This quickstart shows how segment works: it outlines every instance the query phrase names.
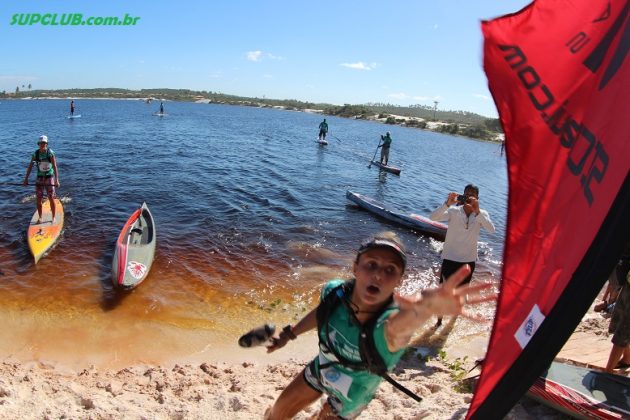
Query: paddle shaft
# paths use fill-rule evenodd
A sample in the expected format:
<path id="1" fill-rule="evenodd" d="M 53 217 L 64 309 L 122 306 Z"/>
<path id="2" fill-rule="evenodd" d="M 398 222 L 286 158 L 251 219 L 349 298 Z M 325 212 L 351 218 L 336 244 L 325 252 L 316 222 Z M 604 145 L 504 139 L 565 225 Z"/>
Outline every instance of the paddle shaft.
<path id="1" fill-rule="evenodd" d="M 373 160 L 374 161 L 375 158 L 381 143 L 381 141 L 380 139 L 376 149 L 373 157 L 368 166 L 368 169 L 371 168 L 371 164 Z"/>
<path id="2" fill-rule="evenodd" d="M 44 187 L 51 186 L 56 188 L 60 188 L 54 185 L 46 184 L 36 184 L 38 183 L 24 185 L 23 183 L 1 183 L 0 185 L 11 186 L 36 186 Z M 42 192 L 47 196 L 47 191 L 46 189 Z M 53 198 L 57 198 L 56 192 L 53 197 Z"/>
<path id="3" fill-rule="evenodd" d="M 13 183 L 7 182 L 9 183 L 0 183 L 0 185 L 13 186 L 38 186 L 38 185 L 43 187 L 48 186 L 56 186 L 54 185 L 46 184 L 30 183 L 26 185 L 25 185 L 22 183 Z"/>
<path id="4" fill-rule="evenodd" d="M 33 186 L 48 187 L 46 186 L 58 188 L 55 184 L 45 184 L 34 182 L 36 183 L 30 183 L 26 185 L 25 185 L 22 183 L 6 183 L 3 185 L 22 186 Z"/>
<path id="5" fill-rule="evenodd" d="M 335 136 L 331 134 L 329 135 L 334 138 L 341 143 L 341 140 Z"/>

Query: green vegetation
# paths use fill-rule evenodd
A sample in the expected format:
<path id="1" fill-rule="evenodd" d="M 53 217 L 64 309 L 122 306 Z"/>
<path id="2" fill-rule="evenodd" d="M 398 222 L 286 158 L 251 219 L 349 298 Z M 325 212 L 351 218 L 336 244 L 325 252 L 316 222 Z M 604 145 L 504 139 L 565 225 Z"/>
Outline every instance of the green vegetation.
<path id="1" fill-rule="evenodd" d="M 322 110 L 323 114 L 356 119 L 378 119 L 387 124 L 398 124 L 421 129 L 427 129 L 430 122 L 446 123 L 431 127 L 434 131 L 492 141 L 497 141 L 497 135 L 502 132 L 499 120 L 464 111 L 439 110 L 435 107 L 426 105 L 398 106 L 390 104 L 376 103 L 358 104 L 360 105 L 345 104 L 341 106 L 329 104 L 306 102 L 293 99 L 276 99 L 244 97 L 209 91 L 196 91 L 185 89 L 168 89 L 164 88 L 132 90 L 116 88 L 37 90 L 31 90 L 31 84 L 27 86 L 17 86 L 14 93 L 4 91 L 0 94 L 0 98 L 46 98 L 50 97 L 63 98 L 101 98 L 124 99 L 130 98 L 178 101 L 202 101 L 212 103 L 260 107 L 281 107 L 288 110 L 302 111 L 308 109 Z"/>
<path id="2" fill-rule="evenodd" d="M 483 139 L 491 139 L 497 131 L 494 132 L 488 129 L 486 125 L 475 124 L 466 127 L 460 130 L 459 129 L 459 134 L 467 137 Z"/>
<path id="3" fill-rule="evenodd" d="M 445 350 L 439 350 L 437 360 L 444 364 L 450 371 L 450 375 L 452 379 L 456 381 L 457 384 L 454 389 L 458 392 L 463 393 L 471 393 L 472 389 L 470 381 L 466 381 L 465 378 L 467 372 L 464 367 L 467 357 L 462 358 L 464 359 L 457 358 L 453 361 L 448 360 Z"/>
<path id="4" fill-rule="evenodd" d="M 331 115 L 348 118 L 364 119 L 375 115 L 374 111 L 370 110 L 370 109 L 363 105 L 355 105 L 345 104 L 342 106 L 327 105 L 323 107 L 323 114 Z"/>
<path id="5" fill-rule="evenodd" d="M 431 356 L 430 353 L 423 356 L 421 352 L 418 352 L 414 347 L 408 347 L 403 357 L 407 358 L 407 359 L 414 356 L 420 363 L 425 364 L 434 360 L 442 364 L 447 370 L 449 375 L 456 383 L 454 389 L 460 393 L 472 393 L 474 384 L 474 377 L 466 378 L 468 372 L 466 368 L 468 357 L 461 358 L 457 358 L 454 360 L 449 359 L 446 352 L 442 349 L 438 350 L 437 355 Z"/>
<path id="6" fill-rule="evenodd" d="M 450 134 L 454 135 L 458 134 L 459 130 L 459 125 L 457 124 L 447 124 L 439 126 L 438 131 L 441 132 Z"/>
<path id="7" fill-rule="evenodd" d="M 260 302 L 248 301 L 247 304 L 250 305 L 256 305 L 258 309 L 263 310 L 267 312 L 271 312 L 275 310 L 280 309 L 286 312 L 286 308 L 282 307 L 282 300 L 280 299 L 276 299 L 270 302 Z"/>

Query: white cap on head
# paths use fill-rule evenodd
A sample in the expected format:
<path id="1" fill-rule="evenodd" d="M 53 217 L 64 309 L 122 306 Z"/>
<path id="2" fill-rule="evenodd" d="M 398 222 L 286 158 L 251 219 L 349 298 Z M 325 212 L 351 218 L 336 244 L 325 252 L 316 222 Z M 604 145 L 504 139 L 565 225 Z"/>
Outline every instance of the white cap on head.
<path id="1" fill-rule="evenodd" d="M 42 135 L 39 137 L 38 144 L 41 143 L 48 143 L 48 137 L 46 135 Z"/>

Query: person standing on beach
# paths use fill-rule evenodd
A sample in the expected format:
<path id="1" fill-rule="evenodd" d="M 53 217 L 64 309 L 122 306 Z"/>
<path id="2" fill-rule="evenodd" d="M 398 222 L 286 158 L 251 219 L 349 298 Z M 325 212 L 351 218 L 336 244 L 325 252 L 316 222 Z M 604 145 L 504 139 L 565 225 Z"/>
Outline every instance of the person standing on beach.
<path id="1" fill-rule="evenodd" d="M 617 281 L 622 286 L 615 303 L 609 327 L 609 333 L 613 334 L 611 341 L 613 344 L 605 370 L 606 372 L 611 373 L 616 369 L 626 368 L 630 367 L 630 242 L 629 242 L 621 258 L 615 268 L 611 277 L 615 276 Z"/>
<path id="2" fill-rule="evenodd" d="M 618 297 L 623 286 L 623 267 L 630 267 L 630 247 L 625 250 L 624 254 L 609 276 L 606 289 L 604 293 L 602 301 L 594 306 L 593 310 L 596 312 L 610 313 Z"/>
<path id="3" fill-rule="evenodd" d="M 390 135 L 390 131 L 386 132 L 385 136 L 381 135 L 381 139 L 382 143 L 377 147 L 382 147 L 380 160 L 380 164 L 387 165 L 388 161 L 390 148 L 392 141 L 392 139 Z"/>
<path id="4" fill-rule="evenodd" d="M 33 153 L 22 185 L 28 185 L 28 179 L 34 164 L 38 165 L 37 166 L 36 195 L 37 198 L 38 224 L 41 223 L 43 194 L 45 187 L 50 204 L 53 222 L 55 220 L 56 208 L 54 200 L 55 196 L 55 187 L 59 189 L 60 183 L 56 157 L 54 151 L 48 147 L 48 139 L 46 135 L 41 135 L 38 141 L 39 148 Z"/>
<path id="5" fill-rule="evenodd" d="M 71 100 L 70 107 L 71 116 L 75 115 L 74 114 L 75 108 L 74 100 Z"/>
<path id="6" fill-rule="evenodd" d="M 461 315 L 480 321 L 468 310 L 480 303 L 496 299 L 496 294 L 481 295 L 489 290 L 491 284 L 460 285 L 470 268 L 462 268 L 439 287 L 409 296 L 402 296 L 394 291 L 401 283 L 407 260 L 405 251 L 396 235 L 389 231 L 372 238 L 359 248 L 353 267 L 354 279 L 349 281 L 331 280 L 323 286 L 319 305 L 293 326 L 287 325 L 280 334 L 273 337 L 267 351 L 276 351 L 305 332 L 317 328 L 320 353 L 282 392 L 273 405 L 266 412 L 263 418 L 271 420 L 292 418 L 326 393 L 328 397 L 317 418 L 354 418 L 365 409 L 374 396 L 383 378 L 411 396 L 418 397 L 386 375 L 400 359 L 414 332 L 433 315 Z"/>
<path id="7" fill-rule="evenodd" d="M 318 139 L 321 140 L 325 140 L 328 130 L 328 125 L 326 121 L 326 119 L 324 119 L 319 125 L 319 132 Z"/>
<path id="8" fill-rule="evenodd" d="M 470 269 L 468 276 L 464 279 L 464 283 L 470 282 L 475 268 L 475 263 L 478 255 L 477 246 L 479 234 L 482 227 L 490 233 L 495 233 L 495 227 L 490 219 L 488 212 L 479 208 L 479 187 L 469 183 L 464 189 L 464 195 L 459 195 L 455 192 L 450 192 L 445 202 L 437 209 L 430 214 L 430 219 L 434 221 L 448 221 L 448 227 L 442 251 L 442 263 L 439 276 L 441 283 L 464 265 L 468 265 Z M 437 326 L 441 326 L 442 318 L 438 318 Z"/>

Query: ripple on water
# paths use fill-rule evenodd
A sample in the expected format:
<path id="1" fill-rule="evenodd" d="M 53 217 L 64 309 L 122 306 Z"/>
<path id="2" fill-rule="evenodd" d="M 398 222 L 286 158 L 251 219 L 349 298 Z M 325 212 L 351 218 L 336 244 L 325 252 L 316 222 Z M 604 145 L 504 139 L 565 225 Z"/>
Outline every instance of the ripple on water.
<path id="1" fill-rule="evenodd" d="M 29 357 L 63 357 L 64 352 L 90 351 L 101 362 L 120 360 L 122 354 L 139 358 L 203 349 L 210 342 L 231 342 L 249 327 L 267 321 L 281 324 L 299 318 L 317 302 L 320 285 L 330 278 L 349 278 L 357 245 L 371 234 L 392 229 L 404 239 L 410 254 L 410 264 L 403 290 L 411 292 L 433 285 L 440 262 L 441 243 L 401 228 L 347 204 L 344 193 L 350 188 L 406 211 L 426 214 L 442 203 L 448 191 L 460 191 L 469 181 L 480 185 L 482 204 L 498 227 L 497 235 L 483 235 L 476 278 L 495 280 L 500 274 L 507 191 L 506 162 L 493 154 L 497 146 L 408 128 L 393 127 L 392 162 L 405 169 L 399 178 L 367 167 L 382 127 L 374 123 L 329 117 L 338 140 L 321 149 L 312 140 L 320 115 L 244 107 L 182 103 L 169 103 L 169 119 L 151 118 L 151 108 L 138 101 L 80 101 L 84 117 L 71 123 L 56 116 L 60 101 L 12 101 L 4 103 L 0 119 L 7 147 L 0 157 L 7 182 L 20 182 L 39 134 L 46 133 L 58 158 L 62 182 L 59 192 L 66 214 L 63 238 L 35 267 L 26 245 L 25 228 L 35 208 L 35 194 L 16 185 L 0 192 L 0 310 L 9 322 L 5 326 L 7 353 L 32 349 Z M 131 292 L 114 291 L 110 280 L 115 238 L 129 216 L 144 200 L 149 204 L 157 224 L 157 254 L 148 280 Z M 453 336 L 480 328 L 459 320 Z"/>

